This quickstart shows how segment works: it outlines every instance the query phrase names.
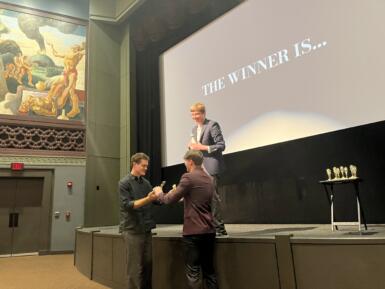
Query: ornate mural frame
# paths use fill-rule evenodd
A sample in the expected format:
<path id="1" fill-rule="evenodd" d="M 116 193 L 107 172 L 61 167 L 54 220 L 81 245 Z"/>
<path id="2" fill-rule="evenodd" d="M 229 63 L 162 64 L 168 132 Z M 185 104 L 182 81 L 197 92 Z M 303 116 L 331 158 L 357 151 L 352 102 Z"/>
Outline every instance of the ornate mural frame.
<path id="1" fill-rule="evenodd" d="M 71 156 L 80 157 L 85 156 L 85 141 L 86 137 L 85 133 L 86 127 L 87 110 L 88 94 L 87 84 L 88 80 L 88 21 L 72 17 L 17 5 L 0 2 L 0 9 L 5 9 L 13 11 L 56 20 L 66 22 L 77 25 L 84 26 L 86 32 L 85 37 L 85 67 L 84 90 L 85 97 L 84 102 L 83 120 L 66 120 L 43 118 L 28 116 L 12 115 L 0 114 L 0 154 L 17 155 L 41 155 L 64 156 Z M 13 134 L 13 140 L 6 143 L 14 143 L 6 147 L 2 142 L 8 133 Z M 36 129 L 56 140 L 51 142 L 48 137 L 42 140 L 36 135 Z M 28 140 L 32 142 L 37 141 L 39 145 L 24 145 Z M 68 140 L 73 143 L 68 144 Z M 61 137 L 56 137 L 61 134 Z"/>

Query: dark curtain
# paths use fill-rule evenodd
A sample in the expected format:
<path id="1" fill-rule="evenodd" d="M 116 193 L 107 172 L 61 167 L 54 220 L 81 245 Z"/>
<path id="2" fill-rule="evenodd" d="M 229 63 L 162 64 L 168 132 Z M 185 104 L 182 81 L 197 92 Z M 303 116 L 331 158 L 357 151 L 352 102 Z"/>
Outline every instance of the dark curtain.
<path id="1" fill-rule="evenodd" d="M 136 87 L 136 103 L 135 107 L 136 111 L 136 126 L 133 130 L 137 134 L 130 137 L 136 142 L 136 150 L 146 153 L 150 156 L 150 164 L 148 172 L 148 176 L 154 186 L 155 185 L 159 184 L 161 179 L 160 171 L 161 163 L 161 136 L 160 115 L 159 70 L 159 53 L 158 49 L 155 48 L 149 49 L 137 54 L 136 63 L 136 74 L 137 78 Z"/>

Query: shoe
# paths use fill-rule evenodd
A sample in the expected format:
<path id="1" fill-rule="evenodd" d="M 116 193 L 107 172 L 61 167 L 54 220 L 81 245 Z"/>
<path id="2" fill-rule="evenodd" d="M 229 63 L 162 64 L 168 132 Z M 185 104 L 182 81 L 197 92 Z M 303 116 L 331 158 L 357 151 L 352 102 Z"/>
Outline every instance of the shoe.
<path id="1" fill-rule="evenodd" d="M 226 231 L 222 231 L 224 232 L 216 232 L 216 237 L 228 237 L 228 235 Z"/>

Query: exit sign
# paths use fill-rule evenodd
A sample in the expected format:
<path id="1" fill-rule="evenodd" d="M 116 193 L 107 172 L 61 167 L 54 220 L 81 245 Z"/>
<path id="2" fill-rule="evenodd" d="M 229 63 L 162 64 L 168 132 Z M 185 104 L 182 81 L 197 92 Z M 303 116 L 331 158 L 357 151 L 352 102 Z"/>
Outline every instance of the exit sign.
<path id="1" fill-rule="evenodd" d="M 15 171 L 19 171 L 24 170 L 24 163 L 16 162 L 15 163 L 11 163 L 11 170 Z"/>

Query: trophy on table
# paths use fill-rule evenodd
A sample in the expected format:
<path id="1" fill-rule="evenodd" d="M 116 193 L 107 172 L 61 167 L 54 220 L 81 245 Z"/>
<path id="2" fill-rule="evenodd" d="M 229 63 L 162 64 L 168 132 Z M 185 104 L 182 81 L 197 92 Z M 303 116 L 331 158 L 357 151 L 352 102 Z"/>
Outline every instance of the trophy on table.
<path id="1" fill-rule="evenodd" d="M 337 177 L 335 178 L 340 179 L 341 179 L 341 173 L 340 168 L 337 167 L 336 170 Z"/>
<path id="2" fill-rule="evenodd" d="M 333 167 L 333 172 L 334 176 L 333 180 L 335 180 L 339 179 L 339 169 L 337 167 Z"/>
<path id="3" fill-rule="evenodd" d="M 350 168 L 351 176 L 350 178 L 353 179 L 357 178 L 357 167 L 354 165 L 350 165 L 349 168 Z"/>
<path id="4" fill-rule="evenodd" d="M 353 165 L 348 166 L 350 167 L 344 166 L 335 166 L 331 168 L 333 169 L 327 168 L 326 170 L 327 178 L 328 176 L 327 181 L 333 181 L 350 179 L 354 179 L 358 178 L 357 173 L 357 166 Z M 349 175 L 349 170 L 350 172 L 350 178 Z"/>
<path id="5" fill-rule="evenodd" d="M 326 171 L 326 172 L 328 179 L 326 180 L 331 181 L 332 180 L 331 176 L 332 178 L 332 173 L 331 169 L 327 168 Z"/>
<path id="6" fill-rule="evenodd" d="M 344 170 L 345 178 L 349 178 L 348 173 L 348 167 L 344 167 Z"/>

